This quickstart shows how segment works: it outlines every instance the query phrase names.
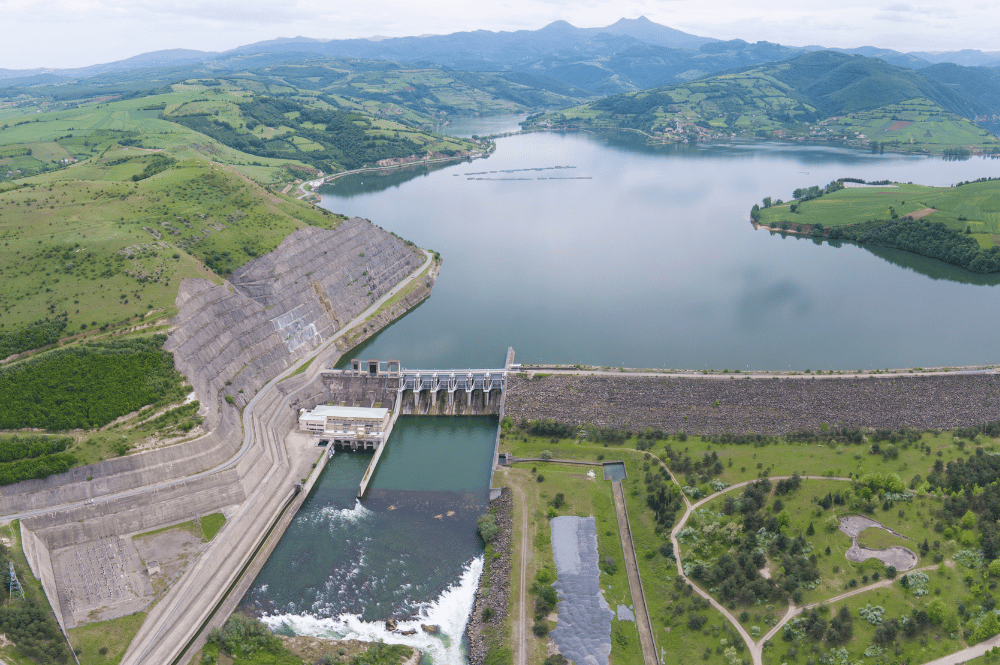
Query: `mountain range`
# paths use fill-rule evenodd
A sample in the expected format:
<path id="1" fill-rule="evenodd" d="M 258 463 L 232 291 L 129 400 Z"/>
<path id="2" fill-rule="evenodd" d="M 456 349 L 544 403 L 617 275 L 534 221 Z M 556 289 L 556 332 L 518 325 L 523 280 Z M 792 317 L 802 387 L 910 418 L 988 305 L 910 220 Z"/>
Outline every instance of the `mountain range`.
<path id="1" fill-rule="evenodd" d="M 72 69 L 42 69 L 20 70 L 0 69 L 0 86 L 15 87 L 64 83 L 108 74 L 196 66 L 207 71 L 231 71 L 246 67 L 318 57 L 355 58 L 411 63 L 425 63 L 473 72 L 517 72 L 548 76 L 599 95 L 613 94 L 685 82 L 720 72 L 794 57 L 808 51 L 827 50 L 821 46 L 793 47 L 762 41 L 751 43 L 740 39 L 725 41 L 693 35 L 642 18 L 622 19 L 607 27 L 581 29 L 559 20 L 540 29 L 508 32 L 477 31 L 416 37 L 325 40 L 302 37 L 276 39 L 245 45 L 223 52 L 176 49 L 146 53 L 120 61 Z M 943 53 L 927 52 L 903 53 L 871 46 L 852 49 L 829 49 L 851 54 L 860 54 L 911 69 L 922 69 L 943 63 L 994 68 L 1000 65 L 1000 53 L 969 50 Z"/>

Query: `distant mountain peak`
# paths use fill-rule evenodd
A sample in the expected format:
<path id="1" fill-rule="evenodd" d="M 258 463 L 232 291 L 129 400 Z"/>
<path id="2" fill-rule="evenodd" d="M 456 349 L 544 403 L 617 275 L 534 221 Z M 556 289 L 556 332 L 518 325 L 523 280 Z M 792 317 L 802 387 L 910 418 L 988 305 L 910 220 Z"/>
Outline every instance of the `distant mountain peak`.
<path id="1" fill-rule="evenodd" d="M 565 20 L 556 20 L 541 28 L 540 31 L 564 31 L 577 30 L 577 28 Z"/>

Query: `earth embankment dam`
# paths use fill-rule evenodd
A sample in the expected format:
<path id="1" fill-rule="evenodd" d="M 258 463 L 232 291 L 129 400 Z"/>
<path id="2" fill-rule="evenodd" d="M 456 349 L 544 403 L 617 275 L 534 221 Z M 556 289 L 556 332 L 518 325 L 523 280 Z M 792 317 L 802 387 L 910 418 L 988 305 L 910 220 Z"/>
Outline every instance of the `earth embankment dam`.
<path id="1" fill-rule="evenodd" d="M 1000 411 L 1000 376 L 991 370 L 964 373 L 892 374 L 836 376 L 737 377 L 733 375 L 714 375 L 699 377 L 655 376 L 620 374 L 512 374 L 509 379 L 505 413 L 515 421 L 550 420 L 577 425 L 586 424 L 639 432 L 648 428 L 702 435 L 755 434 L 778 436 L 804 429 L 819 431 L 824 427 L 844 427 L 942 429 L 972 426 L 996 420 Z"/>

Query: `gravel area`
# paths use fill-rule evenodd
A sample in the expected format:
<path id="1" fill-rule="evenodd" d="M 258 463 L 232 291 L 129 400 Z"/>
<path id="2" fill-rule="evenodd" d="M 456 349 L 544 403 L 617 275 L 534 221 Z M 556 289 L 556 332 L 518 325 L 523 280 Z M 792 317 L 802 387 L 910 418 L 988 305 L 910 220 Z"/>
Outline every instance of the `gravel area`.
<path id="1" fill-rule="evenodd" d="M 619 621 L 635 621 L 635 616 L 631 609 L 627 606 L 621 604 L 617 606 L 617 617 Z"/>
<path id="2" fill-rule="evenodd" d="M 751 379 L 687 378 L 628 376 L 551 375 L 531 380 L 514 374 L 509 380 L 504 412 L 516 423 L 526 420 L 547 419 L 570 424 L 590 424 L 638 432 L 652 426 L 673 434 L 682 429 L 689 434 L 753 433 L 776 436 L 803 429 L 821 430 L 821 425 L 852 427 L 942 429 L 979 424 L 995 420 L 1000 409 L 1000 377 L 993 373 L 982 374 L 844 378 Z"/>
<path id="3" fill-rule="evenodd" d="M 609 607 L 600 591 L 596 525 L 593 517 L 584 518 L 568 516 L 562 516 L 551 519 L 551 539 L 558 577 L 554 585 L 559 593 L 560 599 L 557 607 L 558 625 L 550 634 L 561 654 L 578 665 L 607 665 L 611 649 L 610 638 L 612 617 L 616 614 Z"/>
<path id="4" fill-rule="evenodd" d="M 900 572 L 904 572 L 917 566 L 918 560 L 916 553 L 909 549 L 901 546 L 893 546 L 880 550 L 862 547 L 858 542 L 857 537 L 864 530 L 871 527 L 883 529 L 897 536 L 906 537 L 886 527 L 879 522 L 863 516 L 851 515 L 840 519 L 840 530 L 852 538 L 852 545 L 844 555 L 850 561 L 859 563 L 871 558 L 879 559 L 884 565 L 893 566 Z"/>

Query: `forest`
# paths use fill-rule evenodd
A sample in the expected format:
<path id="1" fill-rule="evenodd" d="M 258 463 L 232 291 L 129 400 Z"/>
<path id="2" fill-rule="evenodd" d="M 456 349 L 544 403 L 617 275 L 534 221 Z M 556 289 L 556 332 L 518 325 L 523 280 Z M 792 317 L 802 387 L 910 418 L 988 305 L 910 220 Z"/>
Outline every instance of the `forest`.
<path id="1" fill-rule="evenodd" d="M 298 160 L 328 172 L 353 169 L 385 159 L 405 157 L 423 152 L 423 146 L 407 137 L 383 132 L 377 135 L 368 135 L 365 130 L 372 128 L 370 118 L 361 114 L 339 109 L 314 109 L 292 100 L 269 97 L 256 97 L 239 105 L 246 131 L 209 114 L 165 115 L 161 117 L 209 136 L 232 148 L 260 157 Z M 261 125 L 274 128 L 285 126 L 292 130 L 269 139 L 263 139 L 249 132 Z M 301 137 L 319 145 L 321 149 L 304 150 L 291 140 L 292 136 Z"/>
<path id="2" fill-rule="evenodd" d="M 162 349 L 166 335 L 92 343 L 59 349 L 0 367 L 0 393 L 6 397 L 0 403 L 0 429 L 38 428 L 59 431 L 101 427 L 120 417 L 149 404 L 165 404 L 183 396 L 183 376 L 174 369 L 173 356 Z"/>

